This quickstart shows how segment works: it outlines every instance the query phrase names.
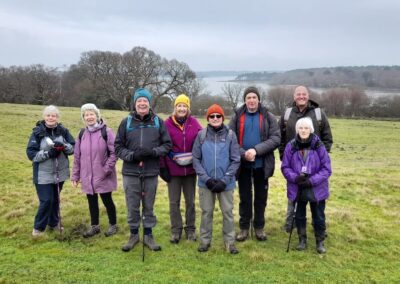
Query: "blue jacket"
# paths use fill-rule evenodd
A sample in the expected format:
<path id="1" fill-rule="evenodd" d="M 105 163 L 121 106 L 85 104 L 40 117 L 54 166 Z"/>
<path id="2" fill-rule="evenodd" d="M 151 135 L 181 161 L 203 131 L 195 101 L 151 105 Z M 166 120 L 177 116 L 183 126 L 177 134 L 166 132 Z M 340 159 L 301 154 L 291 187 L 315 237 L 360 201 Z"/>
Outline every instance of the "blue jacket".
<path id="1" fill-rule="evenodd" d="M 230 139 L 228 134 L 229 130 L 224 124 L 222 128 L 217 133 L 214 128 L 208 125 L 207 128 L 207 133 L 203 143 L 201 141 L 201 130 L 198 134 L 194 143 L 192 151 L 193 157 L 193 166 L 198 176 L 198 186 L 201 188 L 206 188 L 205 182 L 211 178 L 220 179 L 227 185 L 226 190 L 232 190 L 236 187 L 235 180 L 235 176 L 240 164 L 240 156 L 239 147 L 235 133 L 233 131 Z"/>
<path id="2" fill-rule="evenodd" d="M 331 162 L 327 151 L 324 145 L 316 134 L 310 134 L 312 135 L 310 148 L 305 162 L 298 147 L 298 143 L 296 139 L 294 139 L 289 143 L 286 146 L 283 157 L 281 167 L 282 172 L 287 181 L 287 196 L 289 200 L 293 201 L 296 199 L 298 191 L 298 186 L 295 182 L 296 177 L 301 174 L 303 166 L 305 168 L 313 189 L 315 197 L 317 201 L 324 200 L 329 197 L 329 185 L 328 180 L 331 174 Z"/>

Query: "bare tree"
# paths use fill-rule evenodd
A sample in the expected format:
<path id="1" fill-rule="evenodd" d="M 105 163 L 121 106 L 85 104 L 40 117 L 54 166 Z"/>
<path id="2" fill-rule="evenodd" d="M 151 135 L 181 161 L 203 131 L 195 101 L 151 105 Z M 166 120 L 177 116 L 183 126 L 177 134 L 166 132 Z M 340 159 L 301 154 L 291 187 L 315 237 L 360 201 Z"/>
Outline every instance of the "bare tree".
<path id="1" fill-rule="evenodd" d="M 283 87 L 277 86 L 279 87 L 274 87 L 269 89 L 268 91 L 267 98 L 267 105 L 271 110 L 273 112 L 278 114 L 283 113 L 287 106 L 293 101 L 293 97 L 294 89 L 293 87 Z"/>
<path id="2" fill-rule="evenodd" d="M 222 94 L 227 100 L 227 101 L 233 112 L 236 110 L 240 102 L 245 87 L 241 84 L 236 84 L 225 83 L 221 89 L 222 90 Z"/>

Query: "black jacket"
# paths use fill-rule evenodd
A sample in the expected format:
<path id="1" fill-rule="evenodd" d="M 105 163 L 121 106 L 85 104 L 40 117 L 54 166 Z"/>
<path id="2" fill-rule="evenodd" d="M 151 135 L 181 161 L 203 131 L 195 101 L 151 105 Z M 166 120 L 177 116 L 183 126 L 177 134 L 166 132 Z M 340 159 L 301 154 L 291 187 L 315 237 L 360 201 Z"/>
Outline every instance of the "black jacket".
<path id="1" fill-rule="evenodd" d="M 128 175 L 139 176 L 142 174 L 145 176 L 155 176 L 159 174 L 159 157 L 164 156 L 169 152 L 172 147 L 172 143 L 163 121 L 159 118 L 150 110 L 150 113 L 142 118 L 134 112 L 130 113 L 131 119 L 128 117 L 122 120 L 117 133 L 115 141 L 115 150 L 118 157 L 123 160 L 122 175 Z M 153 149 L 155 153 L 154 156 L 145 158 L 142 164 L 133 158 L 136 151 L 141 148 Z M 130 124 L 126 127 L 129 120 L 130 120 Z"/>

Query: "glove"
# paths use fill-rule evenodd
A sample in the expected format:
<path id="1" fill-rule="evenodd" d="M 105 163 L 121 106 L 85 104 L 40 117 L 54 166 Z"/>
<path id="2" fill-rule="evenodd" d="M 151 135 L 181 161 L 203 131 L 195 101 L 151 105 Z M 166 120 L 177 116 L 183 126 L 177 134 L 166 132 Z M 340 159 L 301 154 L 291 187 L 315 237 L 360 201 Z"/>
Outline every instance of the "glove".
<path id="1" fill-rule="evenodd" d="M 59 142 L 55 142 L 54 145 L 54 149 L 55 149 L 59 152 L 60 152 L 64 151 L 65 147 L 65 145 L 63 143 Z"/>
<path id="2" fill-rule="evenodd" d="M 55 149 L 56 148 L 51 148 L 48 152 L 49 159 L 50 158 L 55 158 L 59 156 L 60 152 Z"/>
<path id="3" fill-rule="evenodd" d="M 142 161 L 144 159 L 145 155 L 144 156 L 142 148 L 140 148 L 135 151 L 134 152 L 133 156 L 134 160 L 138 161 Z"/>
<path id="4" fill-rule="evenodd" d="M 164 181 L 168 183 L 169 182 L 171 181 L 171 176 L 168 169 L 164 167 L 160 168 L 160 176 Z"/>
<path id="5" fill-rule="evenodd" d="M 215 184 L 212 190 L 211 191 L 215 193 L 219 193 L 224 191 L 226 188 L 226 184 L 222 180 L 218 179 Z"/>
<path id="6" fill-rule="evenodd" d="M 295 179 L 295 183 L 299 185 L 300 183 L 305 182 L 305 181 L 307 178 L 305 175 L 301 174 L 302 175 L 298 175 Z"/>
<path id="7" fill-rule="evenodd" d="M 312 186 L 311 182 L 310 182 L 309 178 L 305 177 L 305 180 L 299 183 L 298 186 L 301 188 L 311 188 Z"/>
<path id="8" fill-rule="evenodd" d="M 207 180 L 206 183 L 207 188 L 212 191 L 212 189 L 213 189 L 215 185 L 217 180 L 213 178 L 211 178 Z"/>
<path id="9" fill-rule="evenodd" d="M 142 151 L 142 152 L 144 156 L 145 157 L 157 157 L 156 152 L 154 149 L 142 148 L 141 147 Z"/>

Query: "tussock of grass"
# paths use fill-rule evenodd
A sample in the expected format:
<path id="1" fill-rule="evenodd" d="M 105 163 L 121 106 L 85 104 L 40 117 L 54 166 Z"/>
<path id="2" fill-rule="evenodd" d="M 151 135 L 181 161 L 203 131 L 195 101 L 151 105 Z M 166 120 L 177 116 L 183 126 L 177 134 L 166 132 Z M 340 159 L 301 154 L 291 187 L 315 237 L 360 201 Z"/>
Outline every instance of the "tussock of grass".
<path id="1" fill-rule="evenodd" d="M 117 220 L 120 230 L 115 236 L 107 238 L 102 234 L 86 240 L 81 235 L 90 223 L 87 201 L 79 189 L 74 189 L 67 180 L 62 193 L 62 214 L 65 231 L 61 242 L 57 232 L 47 232 L 43 237 L 32 239 L 31 233 L 38 202 L 34 186 L 31 181 L 32 172 L 31 163 L 26 157 L 25 148 L 33 126 L 41 116 L 42 106 L 0 104 L 0 153 L 1 157 L 0 234 L 0 283 L 133 283 L 350 283 L 397 283 L 400 278 L 398 263 L 400 256 L 399 204 L 400 200 L 400 122 L 363 120 L 330 120 L 335 140 L 331 155 L 334 176 L 330 179 L 331 193 L 326 209 L 328 236 L 326 242 L 327 255 L 318 255 L 315 250 L 315 239 L 311 225 L 311 216 L 308 209 L 308 250 L 301 252 L 296 252 L 297 234 L 293 233 L 290 253 L 286 253 L 288 235 L 281 230 L 286 210 L 286 183 L 280 172 L 280 163 L 277 158 L 275 175 L 270 181 L 269 198 L 266 213 L 266 231 L 269 238 L 265 243 L 252 240 L 236 244 L 240 253 L 234 256 L 227 253 L 223 245 L 221 212 L 217 201 L 214 216 L 213 242 L 209 252 L 202 254 L 197 252 L 198 242 L 194 243 L 182 239 L 178 246 L 170 244 L 169 210 L 167 187 L 160 179 L 155 206 L 158 223 L 154 231 L 155 238 L 162 246 L 162 252 L 151 252 L 145 249 L 145 263 L 142 262 L 142 248 L 141 243 L 131 252 L 123 253 L 120 248 L 127 241 L 129 234 L 121 176 L 121 161 L 117 163 L 119 188 L 113 195 L 117 210 Z M 61 108 L 63 122 L 75 137 L 82 126 L 79 108 Z M 121 120 L 126 116 L 125 112 L 103 110 L 102 114 L 110 127 L 116 130 Z M 100 223 L 103 234 L 108 225 L 105 209 L 100 200 Z M 234 213 L 237 232 L 238 228 L 238 194 L 236 190 Z M 200 208 L 196 197 L 197 229 L 200 223 Z"/>

